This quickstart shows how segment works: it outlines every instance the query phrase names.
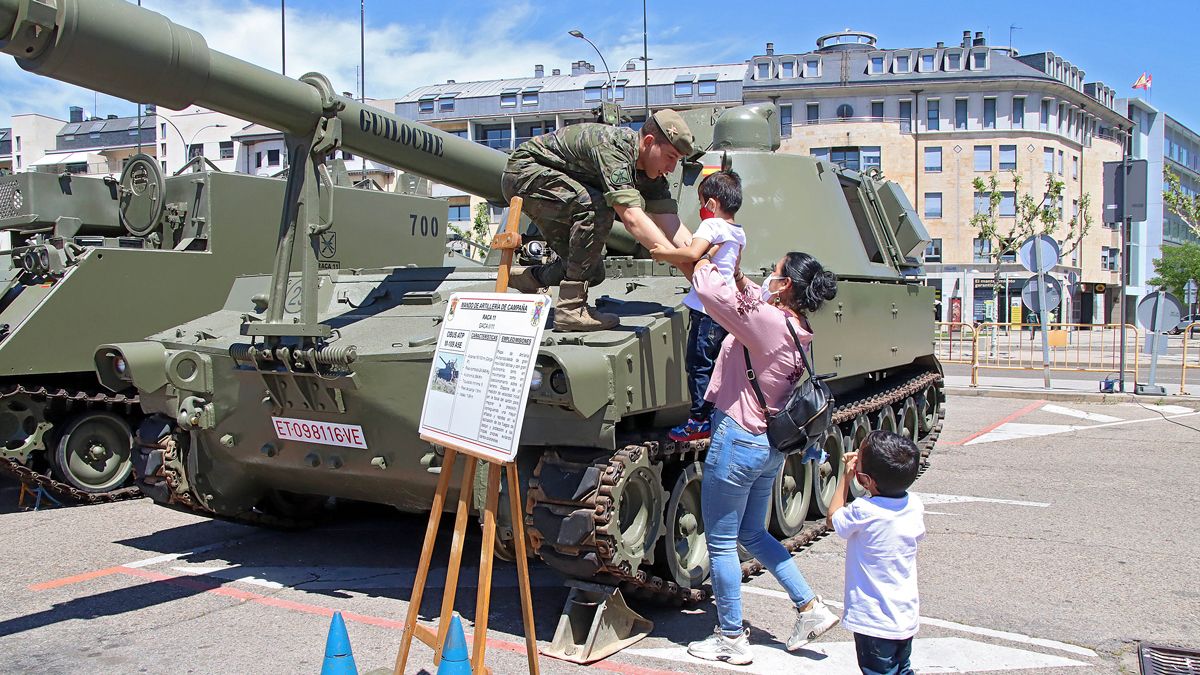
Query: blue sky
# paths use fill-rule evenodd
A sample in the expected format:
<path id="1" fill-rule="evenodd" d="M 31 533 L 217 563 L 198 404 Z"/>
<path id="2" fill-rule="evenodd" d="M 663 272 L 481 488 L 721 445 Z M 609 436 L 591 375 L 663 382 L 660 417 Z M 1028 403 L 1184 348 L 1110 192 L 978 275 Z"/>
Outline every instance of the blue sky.
<path id="1" fill-rule="evenodd" d="M 1010 25 L 1016 25 L 1012 43 L 1022 53 L 1052 50 L 1086 71 L 1088 81 L 1102 80 L 1123 96 L 1142 95 L 1128 87 L 1145 70 L 1155 78 L 1150 102 L 1194 129 L 1200 130 L 1200 83 L 1194 49 L 1200 18 L 1200 0 L 1144 0 L 1135 4 L 1101 0 L 1086 3 L 1033 1 L 929 3 L 911 2 L 821 3 L 756 3 L 648 0 L 650 51 L 655 66 L 743 61 L 772 40 L 781 52 L 809 51 L 819 35 L 849 27 L 877 34 L 883 48 L 930 46 L 939 40 L 957 44 L 963 30 L 984 31 L 993 45 L 1008 45 Z M 567 70 L 572 60 L 598 61 L 589 45 L 566 34 L 569 29 L 581 29 L 602 49 L 612 69 L 641 54 L 642 2 L 634 0 L 604 2 L 444 0 L 435 3 L 366 0 L 368 60 L 366 78 L 367 96 L 395 98 L 420 85 L 455 79 L 459 81 L 530 75 L 534 63 Z M 312 69 L 327 73 L 339 90 L 357 91 L 359 0 L 288 0 L 288 74 L 295 76 Z M 279 0 L 142 0 L 145 6 L 201 31 L 212 46 L 268 68 L 279 68 Z M 96 98 L 91 91 L 51 82 L 21 71 L 9 56 L 0 57 L 0 127 L 12 113 L 39 112 L 63 117 L 69 104 L 92 110 Z M 98 113 L 134 114 L 133 104 L 100 95 Z"/>

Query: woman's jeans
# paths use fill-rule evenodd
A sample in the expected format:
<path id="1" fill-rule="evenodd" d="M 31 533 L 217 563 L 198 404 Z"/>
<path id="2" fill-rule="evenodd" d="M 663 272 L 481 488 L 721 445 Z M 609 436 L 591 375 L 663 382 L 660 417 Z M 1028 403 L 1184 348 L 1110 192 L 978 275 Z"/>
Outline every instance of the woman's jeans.
<path id="1" fill-rule="evenodd" d="M 720 630 L 727 636 L 741 635 L 743 628 L 740 590 L 742 578 L 737 546 L 739 542 L 773 574 L 797 606 L 802 606 L 813 598 L 814 594 L 788 552 L 765 528 L 773 483 L 785 459 L 784 454 L 769 447 L 765 434 L 751 434 L 721 410 L 713 410 L 710 447 L 705 462 L 702 484 L 702 513 L 712 570 L 712 579 Z"/>

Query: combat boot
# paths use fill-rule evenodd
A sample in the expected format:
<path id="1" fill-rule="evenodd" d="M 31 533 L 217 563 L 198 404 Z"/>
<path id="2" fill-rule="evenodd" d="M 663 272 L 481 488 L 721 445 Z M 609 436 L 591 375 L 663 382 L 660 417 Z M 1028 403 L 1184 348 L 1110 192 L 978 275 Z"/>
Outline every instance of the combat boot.
<path id="1" fill-rule="evenodd" d="M 521 293 L 532 294 L 542 293 L 546 287 L 536 276 L 536 271 L 539 267 L 533 267 L 511 266 L 509 274 L 509 287 L 516 290 Z"/>
<path id="2" fill-rule="evenodd" d="M 600 312 L 587 305 L 587 282 L 575 281 L 563 281 L 560 286 L 560 297 L 555 309 L 554 332 L 579 332 L 605 330 L 615 327 L 620 323 L 616 315 Z"/>

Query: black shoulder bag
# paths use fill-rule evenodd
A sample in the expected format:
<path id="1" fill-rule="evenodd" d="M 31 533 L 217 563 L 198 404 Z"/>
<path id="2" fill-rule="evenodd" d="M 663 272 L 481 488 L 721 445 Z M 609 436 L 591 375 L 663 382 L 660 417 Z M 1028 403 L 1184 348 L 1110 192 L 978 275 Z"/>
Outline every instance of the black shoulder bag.
<path id="1" fill-rule="evenodd" d="M 809 377 L 796 382 L 785 403 L 778 413 L 771 414 L 750 362 L 749 350 L 743 345 L 748 379 L 763 410 L 767 423 L 767 438 L 773 448 L 788 454 L 805 450 L 823 434 L 832 423 L 833 395 L 824 380 L 835 375 L 816 375 L 809 357 L 799 341 L 790 320 L 784 319 L 795 345 L 800 354 Z"/>

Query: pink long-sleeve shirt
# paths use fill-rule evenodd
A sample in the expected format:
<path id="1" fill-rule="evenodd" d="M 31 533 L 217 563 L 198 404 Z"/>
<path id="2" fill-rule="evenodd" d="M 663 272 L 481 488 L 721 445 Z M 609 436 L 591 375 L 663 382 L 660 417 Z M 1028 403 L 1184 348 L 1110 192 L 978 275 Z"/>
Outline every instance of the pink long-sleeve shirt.
<path id="1" fill-rule="evenodd" d="M 753 368 L 767 404 L 773 413 L 783 404 L 795 381 L 804 374 L 804 365 L 785 323 L 791 321 L 801 344 L 808 348 L 812 340 L 812 334 L 800 320 L 790 312 L 760 300 L 761 287 L 749 281 L 741 294 L 723 279 L 715 265 L 697 267 L 692 282 L 706 312 L 730 333 L 723 341 L 705 397 L 718 409 L 729 415 L 745 429 L 756 434 L 766 433 L 766 422 L 764 414 L 747 376 L 743 345 L 749 350 Z"/>

